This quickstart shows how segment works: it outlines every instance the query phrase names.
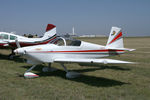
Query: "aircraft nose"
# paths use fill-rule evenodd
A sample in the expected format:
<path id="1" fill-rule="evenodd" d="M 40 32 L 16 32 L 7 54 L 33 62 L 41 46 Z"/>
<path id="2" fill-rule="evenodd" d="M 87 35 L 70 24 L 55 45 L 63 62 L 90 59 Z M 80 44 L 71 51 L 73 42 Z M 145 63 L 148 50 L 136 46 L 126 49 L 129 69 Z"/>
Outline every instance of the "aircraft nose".
<path id="1" fill-rule="evenodd" d="M 23 48 L 19 48 L 15 50 L 14 49 L 14 53 L 19 54 L 25 54 L 26 52 Z"/>
<path id="2" fill-rule="evenodd" d="M 15 54 L 19 54 L 18 53 L 17 49 L 13 51 Z"/>

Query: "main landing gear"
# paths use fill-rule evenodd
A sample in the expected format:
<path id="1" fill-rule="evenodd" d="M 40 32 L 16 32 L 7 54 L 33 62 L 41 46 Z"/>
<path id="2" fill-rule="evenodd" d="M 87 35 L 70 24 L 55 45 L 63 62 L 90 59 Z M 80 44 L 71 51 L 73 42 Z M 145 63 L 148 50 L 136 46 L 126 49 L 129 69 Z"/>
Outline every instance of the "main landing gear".
<path id="1" fill-rule="evenodd" d="M 24 77 L 27 78 L 36 78 L 40 76 L 36 74 L 31 72 L 29 72 L 37 66 L 35 65 L 32 66 L 32 67 L 27 70 L 24 74 Z M 52 72 L 58 70 L 56 69 L 51 67 L 51 62 L 50 64 L 49 62 L 48 67 L 43 67 L 42 71 L 45 72 Z"/>
<path id="2" fill-rule="evenodd" d="M 33 65 L 32 67 L 27 70 L 24 74 L 24 77 L 27 78 L 35 78 L 40 76 L 29 71 L 33 70 L 32 69 L 36 67 L 36 65 Z"/>
<path id="3" fill-rule="evenodd" d="M 65 67 L 63 63 L 61 63 L 61 65 L 64 69 L 66 73 L 66 78 L 75 78 L 80 76 L 80 73 L 74 72 L 69 72 L 66 67 Z"/>
<path id="4" fill-rule="evenodd" d="M 49 62 L 48 67 L 45 67 L 41 70 L 44 72 L 53 72 L 57 70 L 56 68 L 51 67 L 51 62 L 50 64 Z"/>
<path id="5" fill-rule="evenodd" d="M 65 67 L 63 63 L 61 63 L 61 65 L 64 69 L 66 73 L 66 78 L 75 78 L 80 76 L 80 73 L 74 72 L 69 72 L 66 67 Z M 32 67 L 27 70 L 24 74 L 24 77 L 27 78 L 36 78 L 40 76 L 36 74 L 31 72 L 29 72 L 37 66 L 35 65 L 32 66 Z M 58 70 L 56 69 L 51 67 L 51 63 L 49 63 L 48 67 L 45 67 L 41 70 L 44 72 L 52 72 Z"/>

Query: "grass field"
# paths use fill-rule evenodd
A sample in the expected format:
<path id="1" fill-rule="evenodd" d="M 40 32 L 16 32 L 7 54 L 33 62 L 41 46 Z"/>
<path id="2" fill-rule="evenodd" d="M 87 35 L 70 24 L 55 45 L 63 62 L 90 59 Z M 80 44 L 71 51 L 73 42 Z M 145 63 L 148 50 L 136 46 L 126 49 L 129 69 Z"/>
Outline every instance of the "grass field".
<path id="1" fill-rule="evenodd" d="M 69 70 L 73 70 L 82 73 L 81 77 L 73 79 L 66 79 L 64 70 L 60 66 L 60 65 L 56 63 L 52 64 L 52 67 L 55 67 L 59 69 L 58 71 L 50 73 L 42 73 L 41 68 L 46 65 L 40 65 L 32 71 L 40 75 L 40 78 L 30 79 L 24 79 L 23 74 L 31 65 L 24 63 L 23 59 L 17 57 L 13 60 L 9 60 L 7 56 L 10 51 L 8 50 L 0 50 L 0 100 L 150 100 L 150 38 L 142 37 L 144 38 L 124 38 L 125 48 L 133 48 L 137 50 L 135 51 L 126 53 L 120 56 L 115 56 L 110 58 L 123 60 L 128 61 L 137 62 L 137 64 L 116 64 L 112 65 L 112 64 L 107 65 L 93 64 L 95 65 L 89 64 L 66 64 Z M 82 40 L 94 43 L 105 45 L 108 38 L 79 38 Z"/>

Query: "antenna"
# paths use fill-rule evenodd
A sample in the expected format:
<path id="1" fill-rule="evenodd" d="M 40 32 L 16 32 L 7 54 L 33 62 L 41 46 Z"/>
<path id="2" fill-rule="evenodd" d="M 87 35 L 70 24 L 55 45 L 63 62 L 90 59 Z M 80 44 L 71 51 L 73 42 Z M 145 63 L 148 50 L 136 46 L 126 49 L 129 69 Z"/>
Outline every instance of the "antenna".
<path id="1" fill-rule="evenodd" d="M 72 29 L 72 35 L 75 35 L 74 30 L 74 26 Z"/>

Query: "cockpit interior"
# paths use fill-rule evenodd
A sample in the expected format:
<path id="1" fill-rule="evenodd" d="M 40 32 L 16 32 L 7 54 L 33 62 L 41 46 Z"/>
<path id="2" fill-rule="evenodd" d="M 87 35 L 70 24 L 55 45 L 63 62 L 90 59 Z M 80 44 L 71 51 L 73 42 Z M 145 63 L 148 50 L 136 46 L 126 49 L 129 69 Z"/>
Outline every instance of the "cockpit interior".
<path id="1" fill-rule="evenodd" d="M 80 40 L 72 39 L 66 39 L 62 37 L 59 37 L 55 42 L 56 45 L 61 46 L 80 46 L 81 45 L 81 41 Z"/>

